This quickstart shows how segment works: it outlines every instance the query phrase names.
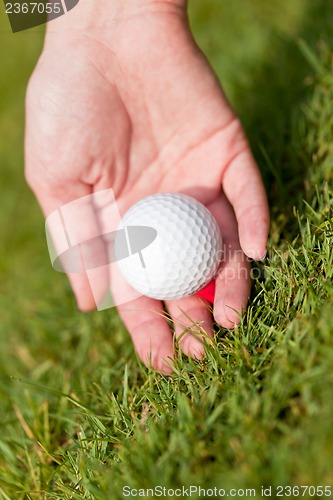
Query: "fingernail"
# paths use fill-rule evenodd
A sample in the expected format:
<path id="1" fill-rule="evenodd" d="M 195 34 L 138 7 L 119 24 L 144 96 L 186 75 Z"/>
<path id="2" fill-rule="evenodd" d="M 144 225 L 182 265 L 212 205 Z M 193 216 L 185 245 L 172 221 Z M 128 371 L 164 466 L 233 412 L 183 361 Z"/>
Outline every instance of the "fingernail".
<path id="1" fill-rule="evenodd" d="M 266 249 L 264 255 L 259 259 L 257 260 L 262 261 L 267 257 L 267 249 Z"/>

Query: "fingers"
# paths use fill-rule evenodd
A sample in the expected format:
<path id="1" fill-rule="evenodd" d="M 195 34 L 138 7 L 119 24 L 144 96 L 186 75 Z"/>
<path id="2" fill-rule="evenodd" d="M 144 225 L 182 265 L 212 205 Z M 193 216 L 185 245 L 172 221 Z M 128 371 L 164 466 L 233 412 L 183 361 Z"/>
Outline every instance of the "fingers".
<path id="1" fill-rule="evenodd" d="M 216 288 L 214 306 L 214 318 L 218 324 L 225 328 L 233 328 L 239 324 L 242 314 L 247 305 L 248 300 L 251 288 L 250 271 L 250 264 L 245 260 L 242 252 L 238 251 L 226 262 L 225 266 L 221 268 L 216 280 Z"/>
<path id="2" fill-rule="evenodd" d="M 168 374 L 172 373 L 172 368 L 174 357 L 173 338 L 167 322 L 165 313 L 161 302 L 143 296 L 127 304 L 118 306 L 118 311 L 131 336 L 136 351 L 141 360 L 147 365 Z M 211 314 L 207 306 L 196 297 L 188 297 L 177 301 L 167 301 L 166 305 L 174 324 L 175 334 L 179 340 L 180 347 L 185 354 L 200 360 L 204 354 L 204 339 L 213 338 Z M 182 335 L 186 329 L 190 330 Z"/>
<path id="3" fill-rule="evenodd" d="M 240 247 L 237 228 L 237 223 L 234 212 L 230 204 L 223 194 L 220 199 L 209 206 L 209 207 L 217 221 L 221 231 L 222 237 L 222 254 L 221 265 L 215 281 L 214 319 L 220 325 L 225 328 L 234 328 L 240 321 L 241 315 L 247 304 L 250 293 L 251 286 L 250 267 L 249 259 L 244 254 Z"/>
<path id="4" fill-rule="evenodd" d="M 265 191 L 261 176 L 250 150 L 247 146 L 229 165 L 223 177 L 223 189 L 234 210 L 237 220 L 240 244 L 242 249 L 247 256 L 257 260 L 262 259 L 266 252 L 266 247 L 269 228 L 269 209 Z"/>
<path id="5" fill-rule="evenodd" d="M 172 373 L 172 367 L 174 356 L 172 335 L 166 320 L 164 311 L 161 302 L 143 296 L 127 304 L 118 306 L 118 311 L 131 336 L 136 351 L 141 360 L 147 365 L 168 374 Z"/>
<path id="6" fill-rule="evenodd" d="M 174 301 L 167 301 L 166 306 L 173 322 L 175 334 L 179 341 L 179 345 L 182 351 L 187 355 L 200 360 L 204 355 L 204 339 L 213 338 L 212 323 L 212 317 L 208 307 L 197 297 L 193 296 Z"/>

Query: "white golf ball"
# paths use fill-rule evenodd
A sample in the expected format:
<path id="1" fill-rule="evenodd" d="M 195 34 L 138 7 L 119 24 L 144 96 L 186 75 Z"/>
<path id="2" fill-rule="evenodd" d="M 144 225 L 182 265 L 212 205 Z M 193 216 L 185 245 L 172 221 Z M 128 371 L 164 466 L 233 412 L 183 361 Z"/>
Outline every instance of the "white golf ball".
<path id="1" fill-rule="evenodd" d="M 216 221 L 206 207 L 195 199 L 181 194 L 167 193 L 158 193 L 141 199 L 127 211 L 122 219 L 122 226 L 125 230 L 128 248 L 127 257 L 123 258 L 123 242 L 115 240 L 115 252 L 117 263 L 124 278 L 133 288 L 143 295 L 160 300 L 173 300 L 192 295 L 206 286 L 216 274 L 218 269 L 222 250 L 222 240 L 220 231 Z M 154 229 L 154 240 L 146 245 L 137 241 L 141 226 L 147 226 Z M 132 231 L 136 227 L 137 232 L 129 231 L 132 225 Z M 132 234 L 136 235 L 135 242 Z"/>

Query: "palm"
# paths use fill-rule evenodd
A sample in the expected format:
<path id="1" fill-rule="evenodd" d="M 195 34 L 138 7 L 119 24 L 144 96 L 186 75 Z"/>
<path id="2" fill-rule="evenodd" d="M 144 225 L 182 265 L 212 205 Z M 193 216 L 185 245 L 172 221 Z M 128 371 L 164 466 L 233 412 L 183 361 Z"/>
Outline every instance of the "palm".
<path id="1" fill-rule="evenodd" d="M 57 150 L 57 163 L 51 193 L 35 189 L 45 212 L 49 213 L 59 201 L 53 193 L 64 183 L 76 189 L 67 189 L 67 199 L 62 195 L 62 203 L 89 192 L 113 187 L 121 213 L 143 196 L 160 191 L 176 191 L 191 195 L 203 202 L 214 214 L 220 226 L 226 251 L 221 276 L 218 280 L 214 313 L 216 320 L 227 328 L 239 322 L 236 312 L 245 307 L 249 291 L 249 279 L 244 272 L 239 275 L 240 268 L 248 268 L 240 251 L 237 222 L 230 201 L 234 204 L 234 197 L 241 192 L 246 181 L 262 203 L 262 188 L 258 188 L 258 175 L 246 177 L 248 169 L 253 169 L 253 162 L 239 122 L 228 105 L 214 76 L 202 55 L 195 45 L 180 16 L 173 16 L 172 24 L 166 14 L 156 13 L 129 19 L 124 28 L 127 35 L 126 47 L 132 46 L 128 52 L 115 37 L 102 42 L 98 37 L 80 40 L 76 68 L 68 74 L 67 88 L 63 89 L 63 81 L 57 81 L 60 70 L 55 74 L 54 88 L 62 88 L 59 94 L 48 99 L 49 104 L 57 100 L 57 113 L 55 117 L 47 106 L 42 112 L 49 116 L 53 140 L 47 143 L 47 152 L 34 149 L 34 155 L 52 157 L 52 146 Z M 163 358 L 172 356 L 172 340 L 165 320 L 161 317 L 162 305 L 150 299 L 143 297 L 136 301 L 135 311 L 122 306 L 120 312 L 131 334 L 140 355 L 145 361 L 151 348 L 154 366 L 167 370 Z M 170 314 L 174 317 L 176 334 L 181 332 L 189 321 L 187 315 L 195 322 L 199 322 L 211 335 L 210 316 L 208 309 L 194 297 L 167 303 Z M 83 279 L 72 278 L 73 288 L 80 291 L 79 300 L 83 309 L 91 308 L 92 297 L 84 283 Z M 188 334 L 181 339 L 185 352 L 199 356 L 202 348 L 198 338 Z M 63 130 L 68 131 L 65 144 L 74 145 L 76 149 L 64 147 L 64 157 L 59 159 L 58 143 L 64 143 Z M 50 61 L 41 58 L 39 72 L 49 79 Z M 60 63 L 68 73 L 68 61 L 63 57 Z M 46 165 L 45 159 L 38 158 L 36 163 Z M 247 207 L 238 202 L 238 212 Z M 262 208 L 261 218 L 268 217 Z M 240 173 L 246 178 L 237 180 Z M 68 110 L 68 96 L 72 105 Z M 222 183 L 229 200 L 222 191 Z M 249 246 L 245 233 L 244 242 Z M 140 37 L 136 36 L 140 28 Z"/>

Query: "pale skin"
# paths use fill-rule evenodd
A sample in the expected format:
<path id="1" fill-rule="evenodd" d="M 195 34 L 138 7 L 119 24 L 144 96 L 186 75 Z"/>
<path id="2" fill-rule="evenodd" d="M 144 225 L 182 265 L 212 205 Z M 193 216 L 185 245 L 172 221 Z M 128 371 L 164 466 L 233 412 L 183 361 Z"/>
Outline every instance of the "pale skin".
<path id="1" fill-rule="evenodd" d="M 216 282 L 216 293 L 213 311 L 215 321 L 223 327 L 231 328 L 238 324 L 248 301 L 250 289 L 249 265 L 245 256 L 260 260 L 265 254 L 269 223 L 269 213 L 264 187 L 240 122 L 229 105 L 213 72 L 192 38 L 187 22 L 185 1 L 181 0 L 100 0 L 98 6 L 91 0 L 81 0 L 80 4 L 68 14 L 49 24 L 43 51 L 28 86 L 26 105 L 26 177 L 46 216 L 64 204 L 93 192 L 113 188 L 121 213 L 143 196 L 160 191 L 176 191 L 194 196 L 210 209 L 218 221 L 228 253 L 225 258 Z M 144 362 L 165 373 L 171 373 L 174 354 L 173 335 L 163 315 L 163 303 L 141 296 L 130 307 L 122 306 L 117 309 L 131 336 L 138 355 Z M 193 322 L 199 323 L 208 336 L 212 337 L 212 315 L 206 303 L 195 296 L 168 302 L 164 304 L 174 323 L 174 333 L 177 337 Z M 85 274 L 70 274 L 69 278 L 80 310 L 88 311 L 97 307 Z M 205 354 L 201 336 L 189 332 L 181 337 L 180 348 L 188 355 L 199 358 Z"/>

